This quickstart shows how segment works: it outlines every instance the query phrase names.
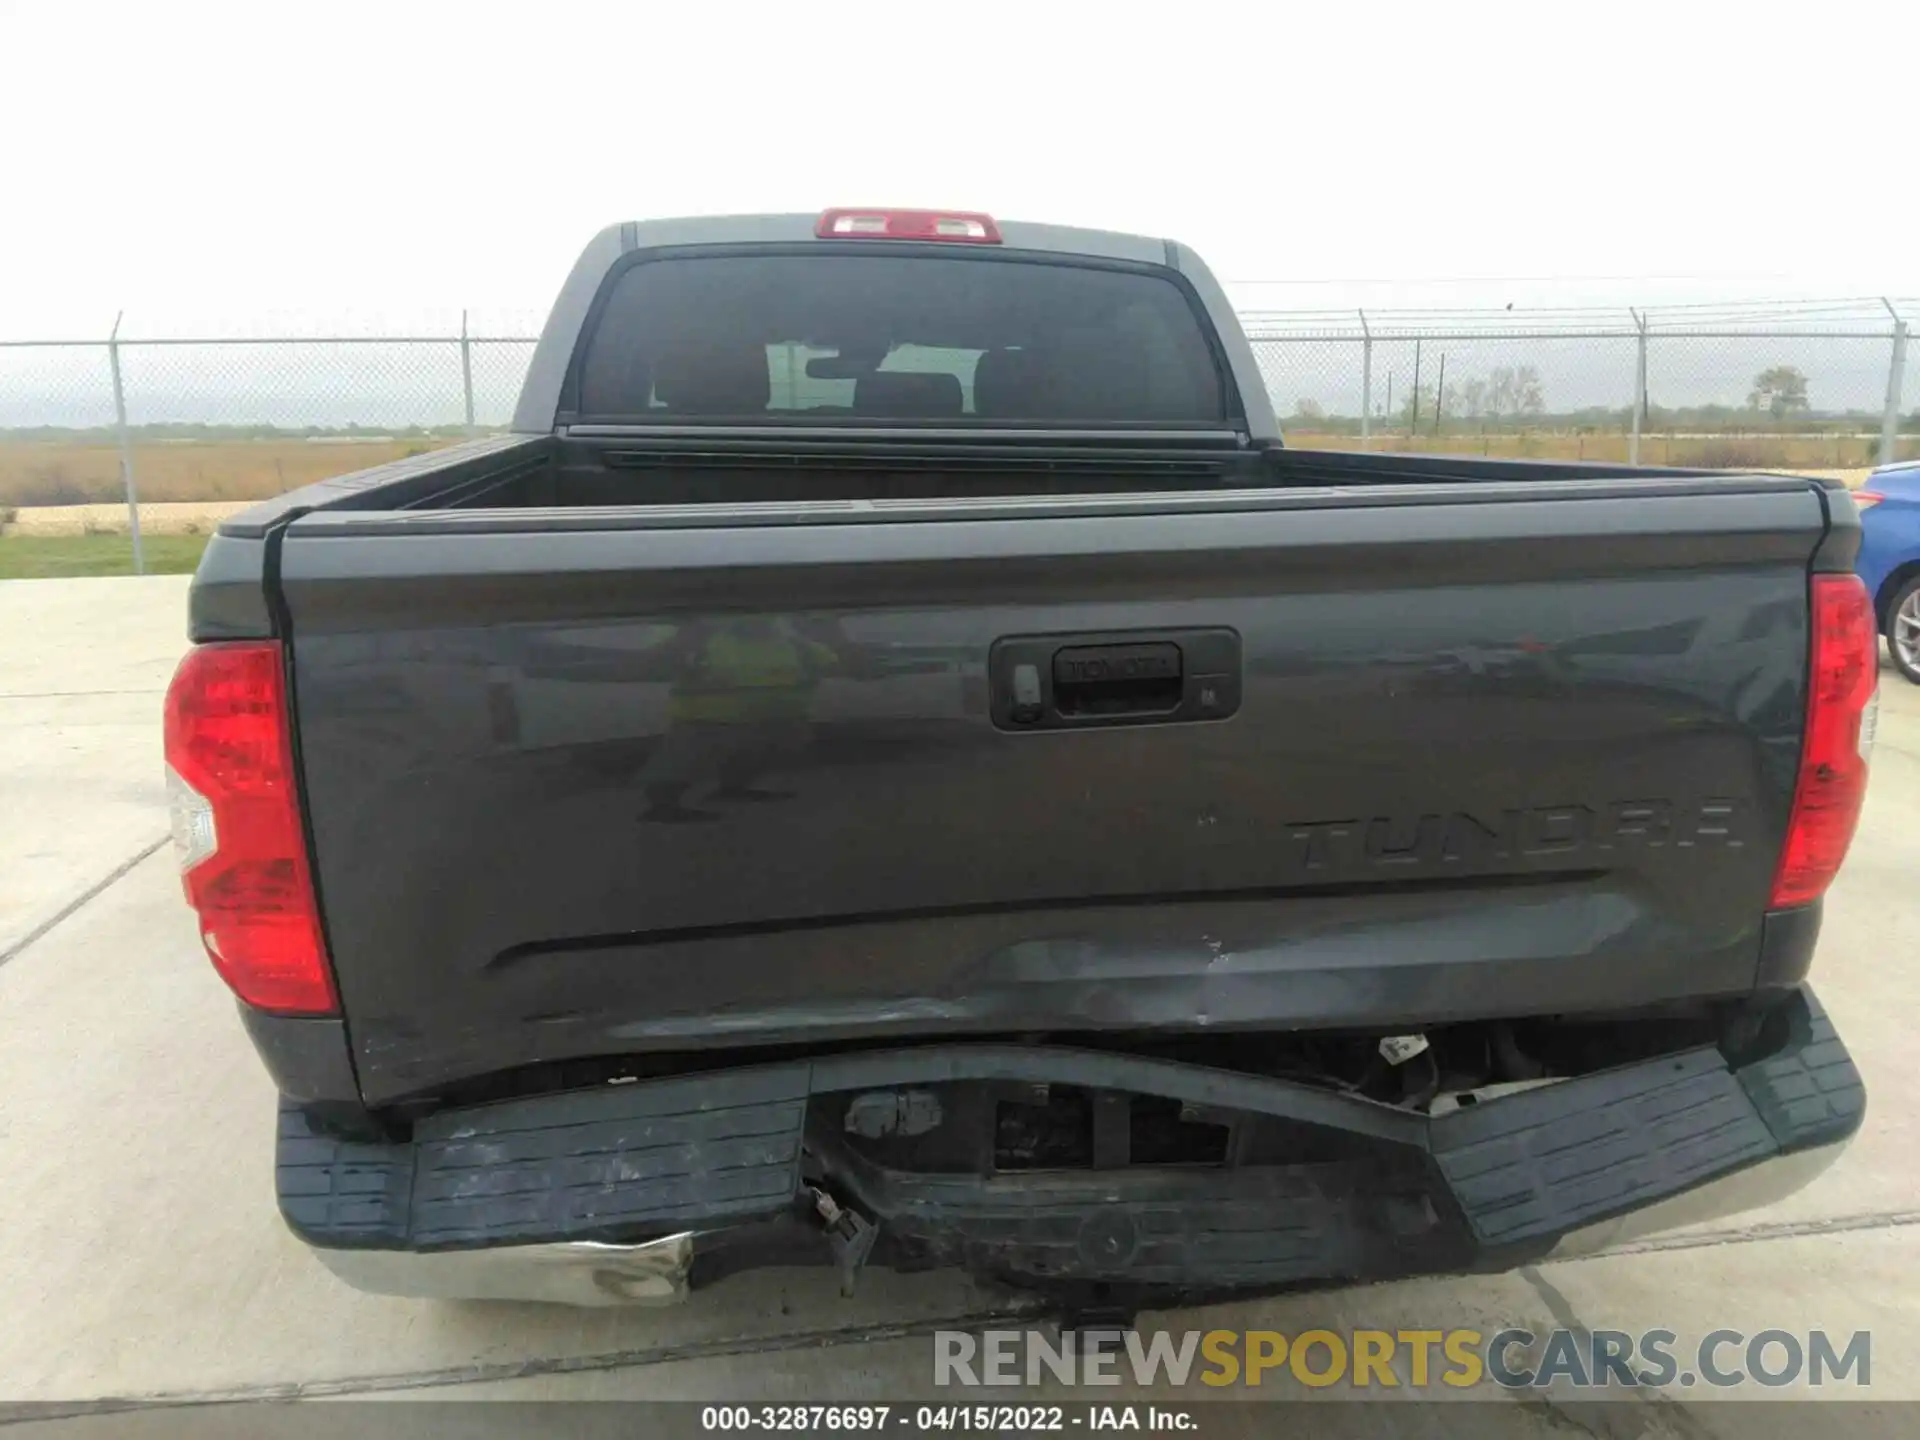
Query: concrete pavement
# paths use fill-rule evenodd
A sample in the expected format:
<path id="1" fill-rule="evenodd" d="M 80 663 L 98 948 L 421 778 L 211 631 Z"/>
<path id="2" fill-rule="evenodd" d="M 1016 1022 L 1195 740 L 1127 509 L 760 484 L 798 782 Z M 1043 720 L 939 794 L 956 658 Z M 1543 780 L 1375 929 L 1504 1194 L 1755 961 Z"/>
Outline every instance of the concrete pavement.
<path id="1" fill-rule="evenodd" d="M 50 582 L 0 582 L 0 807 L 0 958 L 9 953 L 167 833 L 159 719 L 166 682 L 186 642 L 184 602 L 189 576 L 142 579 L 91 579 Z"/>
<path id="2" fill-rule="evenodd" d="M 420 1303 L 357 1295 L 332 1281 L 281 1228 L 271 1195 L 272 1094 L 193 935 L 168 852 L 148 853 L 165 834 L 158 733 L 159 699 L 183 640 L 184 578 L 0 583 L 0 955 L 0 1238 L 0 1400 L 317 1393 L 535 1398 L 897 1398 L 931 1393 L 930 1329 L 1014 1321 L 1023 1302 L 952 1277 L 867 1276 L 851 1301 L 814 1271 L 745 1276 L 676 1309 L 580 1312 L 546 1307 Z M 1852 860 L 1832 895 L 1816 974 L 1823 998 L 1866 1073 L 1871 1098 L 1865 1132 L 1832 1173 L 1776 1210 L 1612 1254 L 1509 1276 L 1375 1286 L 1157 1317 L 1168 1328 L 1421 1328 L 1579 1325 L 1700 1335 L 1717 1326 L 1874 1330 L 1874 1399 L 1920 1398 L 1920 1085 L 1906 1052 L 1920 987 L 1911 959 L 1920 949 L 1920 692 L 1887 671 L 1872 793 Z"/>

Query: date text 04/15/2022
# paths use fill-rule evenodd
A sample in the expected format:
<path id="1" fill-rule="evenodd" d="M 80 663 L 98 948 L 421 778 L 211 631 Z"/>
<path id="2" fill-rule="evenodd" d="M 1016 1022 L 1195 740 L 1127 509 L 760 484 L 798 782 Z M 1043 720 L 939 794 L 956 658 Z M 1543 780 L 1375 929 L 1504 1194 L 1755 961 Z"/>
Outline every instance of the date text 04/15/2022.
<path id="1" fill-rule="evenodd" d="M 705 1406 L 701 1413 L 701 1428 L 706 1431 L 811 1433 L 880 1432 L 886 1431 L 991 1433 L 1129 1430 L 1192 1434 L 1198 1427 L 1194 1414 L 1186 1408 L 1128 1404 L 1067 1406 L 1053 1405 L 936 1404 L 915 1406 L 871 1405 L 837 1405 Z"/>

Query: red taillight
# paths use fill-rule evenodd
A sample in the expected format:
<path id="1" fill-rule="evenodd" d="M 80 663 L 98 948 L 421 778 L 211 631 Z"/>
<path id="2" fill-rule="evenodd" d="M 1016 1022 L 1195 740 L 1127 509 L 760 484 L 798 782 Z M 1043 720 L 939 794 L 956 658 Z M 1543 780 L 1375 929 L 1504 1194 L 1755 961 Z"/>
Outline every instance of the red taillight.
<path id="1" fill-rule="evenodd" d="M 1001 235 L 993 218 L 979 212 L 839 208 L 826 210 L 817 222 L 816 233 L 820 238 L 860 238 L 939 241 L 952 243 L 1001 244 Z"/>
<path id="2" fill-rule="evenodd" d="M 1855 575 L 1817 575 L 1811 581 L 1812 617 L 1808 703 L 1803 747 L 1788 831 L 1773 886 L 1771 908 L 1801 906 L 1819 898 L 1833 881 L 1853 837 L 1865 793 L 1877 695 L 1877 636 L 1872 604 L 1863 582 Z"/>
<path id="3" fill-rule="evenodd" d="M 295 783 L 281 646 L 271 641 L 206 644 L 191 650 L 177 669 L 167 694 L 163 735 L 173 829 L 187 901 L 198 913 L 203 942 L 216 970 L 241 1000 L 260 1009 L 286 1013 L 329 1013 L 336 1008 L 312 885 Z"/>
<path id="4" fill-rule="evenodd" d="M 1855 505 L 1860 510 L 1865 510 L 1884 501 L 1885 496 L 1878 492 L 1861 490 L 1852 492 Z"/>

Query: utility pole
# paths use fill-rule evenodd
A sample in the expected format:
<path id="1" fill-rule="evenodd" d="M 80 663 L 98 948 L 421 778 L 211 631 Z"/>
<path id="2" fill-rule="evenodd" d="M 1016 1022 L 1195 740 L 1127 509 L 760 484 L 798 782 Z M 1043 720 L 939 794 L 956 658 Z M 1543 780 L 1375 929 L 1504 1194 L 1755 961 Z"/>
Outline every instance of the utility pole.
<path id="1" fill-rule="evenodd" d="M 1437 436 L 1440 431 L 1444 410 L 1444 392 L 1446 355 L 1444 351 L 1440 358 L 1433 432 Z"/>
<path id="2" fill-rule="evenodd" d="M 1410 418 L 1408 433 L 1410 438 L 1416 433 L 1418 424 L 1419 389 L 1421 358 L 1421 342 L 1416 338 L 1415 364 L 1413 379 L 1413 385 L 1410 403 Z"/>
<path id="3" fill-rule="evenodd" d="M 117 338 L 124 312 L 117 315 L 107 344 L 123 485 L 128 510 L 133 564 L 136 575 L 145 575 L 139 507 L 134 461 L 131 445 L 120 358 L 120 343 Z"/>
<path id="4" fill-rule="evenodd" d="M 1908 343 L 1908 323 L 1883 296 L 1882 301 L 1894 323 L 1887 395 L 1883 416 L 1878 461 L 1882 465 L 1891 464 L 1895 458 L 1903 393 L 1904 373 Z"/>
<path id="5" fill-rule="evenodd" d="M 1630 309 L 1637 331 L 1637 353 L 1635 390 L 1633 401 L 1628 463 L 1635 466 L 1639 465 L 1639 451 L 1645 406 L 1647 379 L 1647 326 L 1644 316 L 1638 310 Z"/>
<path id="6" fill-rule="evenodd" d="M 464 429 L 465 438 L 471 439 L 476 436 L 475 411 L 472 369 L 472 353 L 468 327 L 468 312 L 464 308 L 461 313 L 460 355 L 462 374 Z"/>
<path id="7" fill-rule="evenodd" d="M 1363 398 L 1361 422 L 1361 438 L 1365 449 L 1370 437 L 1370 425 L 1372 405 L 1372 341 L 1369 325 L 1362 308 L 1358 313 L 1363 332 Z"/>

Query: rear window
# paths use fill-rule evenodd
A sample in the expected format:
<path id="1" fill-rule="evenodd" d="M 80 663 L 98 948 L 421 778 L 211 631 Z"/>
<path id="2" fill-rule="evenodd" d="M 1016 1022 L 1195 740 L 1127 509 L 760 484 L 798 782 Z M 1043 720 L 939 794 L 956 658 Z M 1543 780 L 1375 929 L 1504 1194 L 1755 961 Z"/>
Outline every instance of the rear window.
<path id="1" fill-rule="evenodd" d="M 602 420 L 797 418 L 1079 424 L 1126 422 L 1220 424 L 1226 412 L 1220 375 L 1199 318 L 1176 283 L 1150 273 L 1002 259 L 825 253 L 664 259 L 636 264 L 617 277 L 578 368 L 578 411 Z"/>

